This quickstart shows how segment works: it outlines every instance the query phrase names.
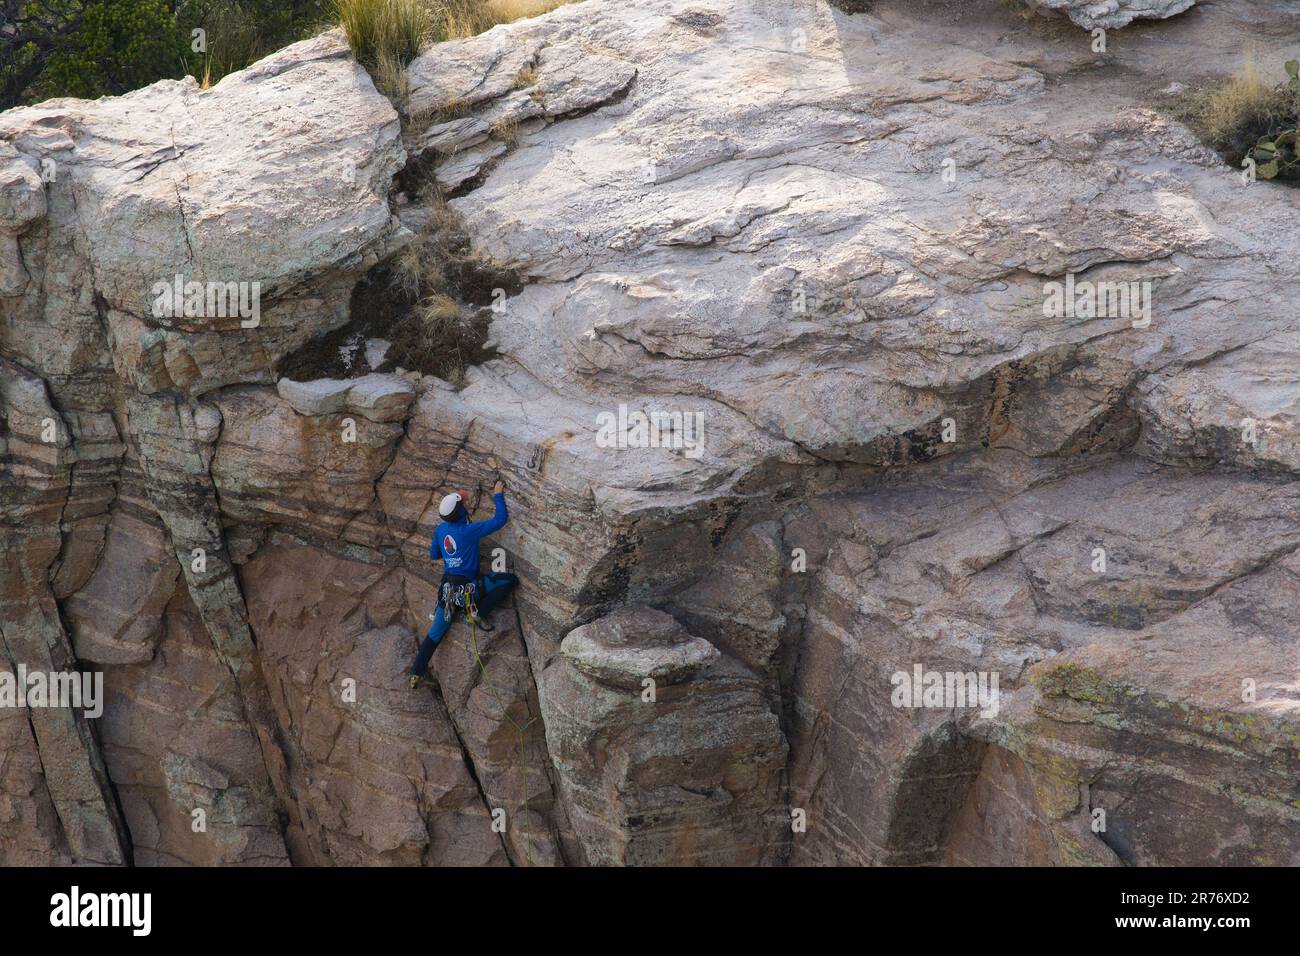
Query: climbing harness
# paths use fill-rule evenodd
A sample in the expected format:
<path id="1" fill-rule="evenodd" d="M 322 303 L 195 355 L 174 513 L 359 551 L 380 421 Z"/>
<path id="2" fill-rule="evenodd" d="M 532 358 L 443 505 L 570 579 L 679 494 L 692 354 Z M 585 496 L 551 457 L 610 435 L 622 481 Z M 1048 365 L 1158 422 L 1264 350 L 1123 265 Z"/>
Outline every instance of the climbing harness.
<path id="1" fill-rule="evenodd" d="M 478 581 L 453 582 L 444 578 L 440 588 L 440 602 L 448 627 L 454 622 L 457 611 L 463 610 L 471 626 L 476 626 L 486 632 L 492 631 L 493 627 L 484 620 L 478 612 L 477 599 Z"/>

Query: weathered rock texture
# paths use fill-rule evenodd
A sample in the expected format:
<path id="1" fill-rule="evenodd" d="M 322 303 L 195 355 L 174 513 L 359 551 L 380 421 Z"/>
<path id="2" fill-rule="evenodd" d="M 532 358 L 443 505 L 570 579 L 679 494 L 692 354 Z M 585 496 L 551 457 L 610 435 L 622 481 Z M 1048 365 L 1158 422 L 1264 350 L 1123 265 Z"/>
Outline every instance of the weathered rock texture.
<path id="1" fill-rule="evenodd" d="M 89 670 L 105 674 L 105 711 L 0 708 L 0 861 L 127 864 L 1300 864 L 1300 382 L 1296 375 L 1300 193 L 1243 181 L 1148 98 L 1171 81 L 1207 82 L 1232 72 L 1247 45 L 1268 64 L 1296 56 L 1300 11 L 1283 0 L 1151 3 L 1054 3 L 1084 27 L 1155 16 L 1102 55 L 1064 18 L 1023 20 L 999 0 L 952 3 L 881 0 L 856 16 L 814 0 L 593 0 L 430 49 L 409 67 L 410 97 L 401 120 L 333 33 L 291 47 L 204 92 L 185 80 L 94 103 L 64 100 L 0 115 L 0 670 Z M 448 212 L 480 260 L 521 283 L 489 318 L 487 354 L 460 386 L 407 372 L 340 381 L 278 372 L 354 321 L 352 290 Z M 438 571 L 426 557 L 440 495 L 464 487 L 482 518 L 496 477 L 506 479 L 512 517 L 482 557 L 522 579 L 490 634 L 456 623 L 417 691 L 404 676 L 434 606 Z M 160 314 L 156 286 L 175 280 L 260 284 L 259 314 Z M 1151 311 L 1044 310 L 1048 283 L 1136 282 Z M 895 693 L 917 669 L 999 681 L 991 706 Z M 662 415 L 654 442 L 637 418 Z"/>
<path id="2" fill-rule="evenodd" d="M 541 691 L 549 745 L 572 821 L 590 862 L 600 865 L 704 864 L 709 865 L 756 865 L 780 860 L 791 830 L 781 807 L 781 778 L 787 750 L 778 719 L 765 700 L 762 681 L 739 663 L 724 657 L 707 641 L 689 634 L 669 614 L 649 608 L 627 607 L 570 632 L 562 644 L 561 657 L 542 673 Z"/>
<path id="3" fill-rule="evenodd" d="M 1190 9 L 1197 0 L 1024 0 L 1029 6 L 1046 11 L 1064 13 L 1076 24 L 1091 29 L 1112 29 L 1126 26 L 1137 19 L 1161 19 L 1173 16 Z"/>

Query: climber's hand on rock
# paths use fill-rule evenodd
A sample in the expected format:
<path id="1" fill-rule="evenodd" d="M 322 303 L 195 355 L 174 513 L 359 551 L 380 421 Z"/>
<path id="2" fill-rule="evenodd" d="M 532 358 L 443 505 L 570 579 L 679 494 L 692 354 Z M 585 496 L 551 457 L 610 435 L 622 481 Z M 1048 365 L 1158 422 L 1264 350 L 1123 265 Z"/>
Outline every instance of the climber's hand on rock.
<path id="1" fill-rule="evenodd" d="M 503 493 L 505 486 L 503 480 L 497 479 L 493 487 L 493 491 L 494 495 Z"/>

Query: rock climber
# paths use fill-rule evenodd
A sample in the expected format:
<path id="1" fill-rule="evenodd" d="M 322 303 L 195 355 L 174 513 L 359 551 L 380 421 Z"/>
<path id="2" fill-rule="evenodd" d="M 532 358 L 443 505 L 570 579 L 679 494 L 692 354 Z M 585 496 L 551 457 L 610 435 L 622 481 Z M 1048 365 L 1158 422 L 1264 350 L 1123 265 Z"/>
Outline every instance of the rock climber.
<path id="1" fill-rule="evenodd" d="M 508 520 L 503 481 L 496 480 L 493 490 L 495 512 L 492 518 L 479 522 L 470 522 L 467 507 L 469 497 L 466 492 L 453 492 L 442 497 L 438 510 L 442 521 L 436 529 L 430 547 L 430 560 L 442 560 L 444 568 L 439 590 L 439 606 L 410 673 L 410 685 L 413 690 L 420 685 L 433 654 L 459 610 L 465 611 L 468 620 L 481 631 L 493 630 L 484 618 L 518 584 L 518 577 L 508 573 L 480 573 L 479 543 L 482 539 L 503 527 Z"/>

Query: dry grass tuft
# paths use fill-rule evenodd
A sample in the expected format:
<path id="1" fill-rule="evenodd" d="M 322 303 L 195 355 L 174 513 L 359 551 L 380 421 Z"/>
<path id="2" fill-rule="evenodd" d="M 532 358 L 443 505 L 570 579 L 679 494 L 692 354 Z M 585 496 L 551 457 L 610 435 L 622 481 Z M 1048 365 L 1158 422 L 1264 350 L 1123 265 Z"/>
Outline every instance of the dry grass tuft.
<path id="1" fill-rule="evenodd" d="M 515 76 L 511 87 L 516 90 L 521 90 L 535 85 L 537 81 L 537 74 L 535 68 L 531 65 L 521 69 Z"/>
<path id="2" fill-rule="evenodd" d="M 373 71 L 387 63 L 390 70 L 395 62 L 403 68 L 435 34 L 435 22 L 432 11 L 426 0 L 335 0 L 335 14 L 344 31 L 353 54 L 362 65 Z"/>
<path id="3" fill-rule="evenodd" d="M 409 91 L 405 62 L 388 51 L 380 51 L 373 75 L 377 89 L 395 103 L 404 103 Z"/>
<path id="4" fill-rule="evenodd" d="M 1208 144 L 1218 151 L 1228 163 L 1237 167 L 1262 138 L 1276 136 L 1285 129 L 1294 128 L 1300 116 L 1300 96 L 1280 83 L 1270 83 L 1254 58 L 1248 58 L 1239 72 L 1225 83 L 1194 96 L 1182 116 Z"/>
<path id="5" fill-rule="evenodd" d="M 355 58 L 372 73 L 379 90 L 400 106 L 405 100 L 408 89 L 405 66 L 431 42 L 474 36 L 500 24 L 549 12 L 574 0 L 333 0 L 334 17 L 343 29 Z M 516 80 L 519 89 L 532 84 L 536 78 L 526 69 Z"/>
<path id="6" fill-rule="evenodd" d="M 462 384 L 465 365 L 486 358 L 482 344 L 486 335 L 494 289 L 501 288 L 514 295 L 519 289 L 518 279 L 472 250 L 460 219 L 436 191 L 427 197 L 430 218 L 427 229 L 392 261 L 387 270 L 387 290 L 380 310 L 390 316 L 385 335 L 393 342 L 387 358 L 396 365 L 437 375 L 454 384 Z"/>
<path id="7" fill-rule="evenodd" d="M 541 15 L 573 1 L 571 0 L 441 0 L 437 17 L 439 27 L 437 31 L 442 39 L 456 39 L 477 35 L 499 24 Z"/>
<path id="8" fill-rule="evenodd" d="M 1246 61 L 1241 71 L 1226 83 L 1205 95 L 1200 112 L 1200 122 L 1207 137 L 1216 144 L 1225 144 L 1233 140 L 1244 127 L 1265 124 L 1281 110 L 1284 101 L 1275 87 L 1266 82 L 1257 63 L 1253 59 Z"/>
<path id="9" fill-rule="evenodd" d="M 515 119 L 500 119 L 490 128 L 491 135 L 511 149 L 517 148 L 521 135 L 519 124 Z"/>

